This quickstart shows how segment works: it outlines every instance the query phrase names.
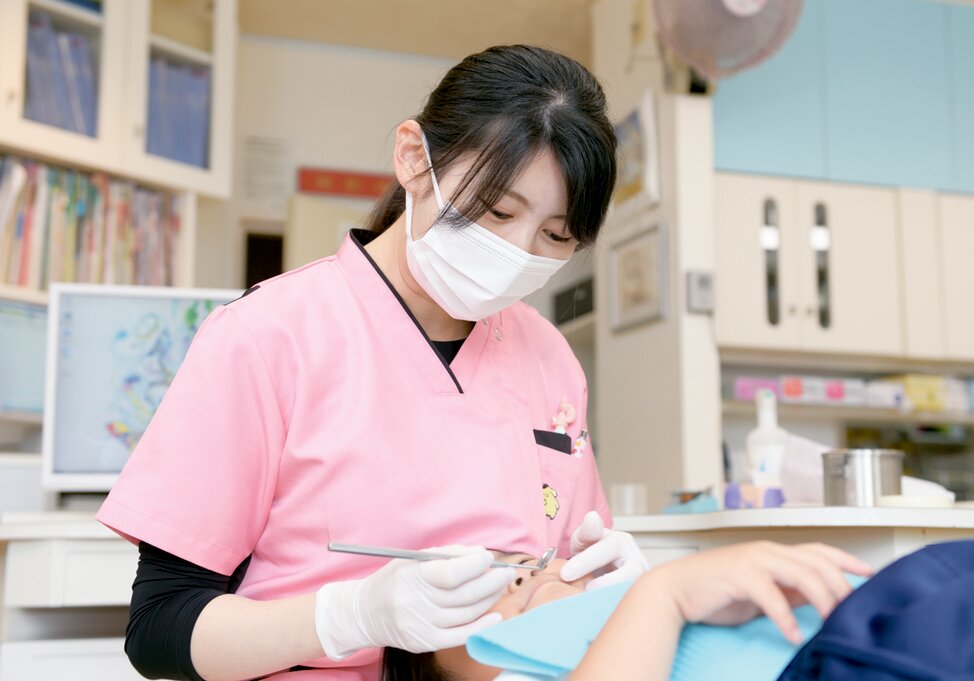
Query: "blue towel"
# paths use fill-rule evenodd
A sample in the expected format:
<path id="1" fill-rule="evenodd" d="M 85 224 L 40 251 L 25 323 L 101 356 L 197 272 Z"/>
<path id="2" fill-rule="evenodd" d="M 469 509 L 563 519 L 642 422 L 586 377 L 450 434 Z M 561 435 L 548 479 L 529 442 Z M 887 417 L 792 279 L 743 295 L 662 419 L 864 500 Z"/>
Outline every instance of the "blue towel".
<path id="1" fill-rule="evenodd" d="M 626 583 L 553 602 L 501 623 L 471 638 L 467 644 L 468 653 L 478 662 L 506 670 L 555 679 L 568 673 L 577 666 L 631 584 Z M 740 626 L 726 627 L 692 624 L 683 629 L 670 681 L 697 681 L 715 679 L 747 679 L 751 681 L 774 681 L 800 648 L 787 641 L 770 620 L 762 617 Z M 821 625 L 821 618 L 810 605 L 794 610 L 799 625 L 806 637 L 813 635 Z"/>

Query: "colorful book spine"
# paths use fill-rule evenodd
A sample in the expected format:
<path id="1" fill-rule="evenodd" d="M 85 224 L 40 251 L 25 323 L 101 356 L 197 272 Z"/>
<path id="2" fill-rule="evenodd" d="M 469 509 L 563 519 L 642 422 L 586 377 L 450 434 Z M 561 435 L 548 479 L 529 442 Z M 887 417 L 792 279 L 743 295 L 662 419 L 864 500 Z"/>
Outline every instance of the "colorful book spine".
<path id="1" fill-rule="evenodd" d="M 161 285 L 174 285 L 180 223 L 177 196 L 98 174 L 89 174 L 0 155 L 0 283 L 43 289 L 52 281 Z"/>

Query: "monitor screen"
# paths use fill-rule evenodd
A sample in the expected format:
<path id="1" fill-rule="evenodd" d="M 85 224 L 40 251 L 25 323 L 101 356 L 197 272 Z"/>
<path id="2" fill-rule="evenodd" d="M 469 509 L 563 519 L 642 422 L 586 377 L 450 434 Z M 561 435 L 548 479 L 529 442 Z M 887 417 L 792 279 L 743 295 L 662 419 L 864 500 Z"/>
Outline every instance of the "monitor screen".
<path id="1" fill-rule="evenodd" d="M 144 287 L 54 284 L 51 288 L 48 346 L 48 384 L 44 419 L 43 476 L 45 487 L 60 491 L 108 491 L 137 444 L 183 360 L 197 330 L 211 310 L 239 296 L 241 291 Z"/>
<path id="2" fill-rule="evenodd" d="M 0 293 L 0 412 L 34 413 L 39 417 L 44 408 L 45 356 L 48 317 L 47 304 L 22 301 L 4 297 Z"/>

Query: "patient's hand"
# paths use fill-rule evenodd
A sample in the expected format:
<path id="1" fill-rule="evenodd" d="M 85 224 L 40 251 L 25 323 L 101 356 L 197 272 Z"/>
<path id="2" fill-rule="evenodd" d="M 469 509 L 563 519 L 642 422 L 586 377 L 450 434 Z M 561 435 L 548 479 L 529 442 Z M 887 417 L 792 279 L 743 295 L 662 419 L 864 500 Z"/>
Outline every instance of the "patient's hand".
<path id="1" fill-rule="evenodd" d="M 789 546 L 762 541 L 729 546 L 701 553 L 662 565 L 648 574 L 656 579 L 662 579 L 685 621 L 727 625 L 743 623 L 763 612 L 776 624 L 791 642 L 801 642 L 801 633 L 792 612 L 794 606 L 811 603 L 824 618 L 852 590 L 842 571 L 864 576 L 872 574 L 872 568 L 858 559 L 836 548 L 820 544 Z"/>

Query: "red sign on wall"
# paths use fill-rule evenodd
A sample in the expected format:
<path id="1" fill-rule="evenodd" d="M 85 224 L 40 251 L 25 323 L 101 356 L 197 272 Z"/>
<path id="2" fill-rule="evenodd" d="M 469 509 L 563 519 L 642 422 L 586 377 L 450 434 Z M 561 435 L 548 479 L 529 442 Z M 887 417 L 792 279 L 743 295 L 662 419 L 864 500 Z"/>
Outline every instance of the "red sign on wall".
<path id="1" fill-rule="evenodd" d="M 382 195 L 394 180 L 394 175 L 374 174 L 303 167 L 298 169 L 298 191 L 304 193 L 363 198 L 376 198 Z"/>

